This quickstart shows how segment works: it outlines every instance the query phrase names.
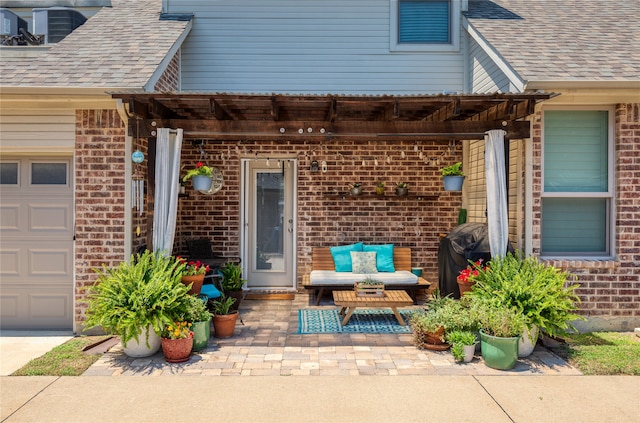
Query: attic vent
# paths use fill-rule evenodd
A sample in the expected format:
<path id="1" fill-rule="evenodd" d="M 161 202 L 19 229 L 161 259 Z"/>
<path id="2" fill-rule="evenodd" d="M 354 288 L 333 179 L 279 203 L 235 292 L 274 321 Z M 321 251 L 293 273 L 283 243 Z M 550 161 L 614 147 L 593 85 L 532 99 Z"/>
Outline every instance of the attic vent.
<path id="1" fill-rule="evenodd" d="M 33 18 L 34 34 L 45 34 L 45 43 L 57 43 L 63 39 L 77 28 L 86 22 L 86 17 L 74 9 L 63 7 L 54 7 L 50 8 L 43 8 L 33 9 Z"/>

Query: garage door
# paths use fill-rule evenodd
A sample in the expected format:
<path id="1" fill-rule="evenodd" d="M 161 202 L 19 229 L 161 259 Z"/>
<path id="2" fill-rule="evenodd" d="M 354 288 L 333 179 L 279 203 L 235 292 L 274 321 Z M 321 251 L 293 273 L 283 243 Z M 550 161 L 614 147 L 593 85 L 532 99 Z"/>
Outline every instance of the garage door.
<path id="1" fill-rule="evenodd" d="M 73 330 L 73 190 L 71 172 L 72 158 L 41 158 L 7 157 L 3 156 L 0 165 L 0 293 L 1 300 L 0 321 L 1 329 L 56 329 Z"/>

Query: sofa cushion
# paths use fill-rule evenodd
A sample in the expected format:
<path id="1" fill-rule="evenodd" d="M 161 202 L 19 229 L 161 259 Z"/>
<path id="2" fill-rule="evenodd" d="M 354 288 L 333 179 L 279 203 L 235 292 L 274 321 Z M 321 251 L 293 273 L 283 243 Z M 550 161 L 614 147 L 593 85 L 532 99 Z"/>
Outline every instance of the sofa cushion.
<path id="1" fill-rule="evenodd" d="M 378 272 L 376 262 L 376 252 L 363 252 L 351 251 L 352 267 L 352 273 L 370 274 Z"/>
<path id="2" fill-rule="evenodd" d="M 350 252 L 353 251 L 363 251 L 363 245 L 361 242 L 359 243 L 341 246 L 329 247 L 334 261 L 335 267 L 336 272 L 352 272 L 352 262 Z"/>
<path id="3" fill-rule="evenodd" d="M 365 274 L 360 274 L 349 272 L 339 272 L 327 270 L 312 270 L 310 274 L 309 281 L 310 285 L 352 285 L 356 282 L 362 281 L 369 275 Z M 405 285 L 418 284 L 418 277 L 409 271 L 402 271 L 379 273 L 376 274 L 375 279 L 381 281 L 386 285 L 392 285 L 396 284 Z"/>
<path id="4" fill-rule="evenodd" d="M 363 251 L 368 252 L 372 251 L 377 253 L 376 263 L 378 272 L 395 272 L 394 259 L 394 244 L 383 244 L 381 245 L 363 245 Z"/>

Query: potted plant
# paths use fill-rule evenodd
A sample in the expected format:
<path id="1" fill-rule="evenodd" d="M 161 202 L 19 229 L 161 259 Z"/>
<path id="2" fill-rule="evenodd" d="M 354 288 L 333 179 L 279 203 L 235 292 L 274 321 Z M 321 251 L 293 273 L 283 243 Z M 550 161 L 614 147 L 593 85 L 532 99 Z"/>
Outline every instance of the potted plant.
<path id="1" fill-rule="evenodd" d="M 457 281 L 459 289 L 460 296 L 461 296 L 470 291 L 475 283 L 474 277 L 478 275 L 478 268 L 482 268 L 482 261 L 481 259 L 471 264 L 464 269 L 460 271 L 457 277 Z"/>
<path id="2" fill-rule="evenodd" d="M 384 297 L 384 292 L 385 286 L 383 282 L 369 277 L 367 277 L 361 281 L 355 283 L 354 288 L 357 297 Z"/>
<path id="3" fill-rule="evenodd" d="M 446 340 L 451 346 L 451 351 L 454 358 L 457 361 L 466 363 L 472 361 L 475 351 L 475 346 L 477 342 L 476 334 L 470 331 L 459 330 L 455 330 L 446 334 Z"/>
<path id="4" fill-rule="evenodd" d="M 353 183 L 349 184 L 350 190 L 351 195 L 358 195 L 362 194 L 362 191 L 361 184 L 356 182 L 357 183 Z"/>
<path id="5" fill-rule="evenodd" d="M 126 354 L 133 357 L 142 357 L 155 354 L 160 348 L 161 341 L 158 335 L 166 325 L 173 323 L 175 317 L 185 311 L 188 288 L 180 282 L 184 265 L 172 257 L 166 257 L 160 253 L 154 253 L 148 250 L 141 254 L 132 256 L 128 262 L 123 262 L 115 268 L 109 268 L 103 265 L 102 269 L 94 269 L 99 276 L 94 284 L 88 288 L 87 301 L 87 319 L 85 323 L 87 328 L 100 326 L 105 331 L 119 336 Z"/>
<path id="6" fill-rule="evenodd" d="M 235 297 L 223 296 L 218 299 L 212 301 L 214 316 L 213 314 L 214 336 L 218 338 L 227 338 L 233 336 L 238 315 L 238 310 L 233 310 L 233 306 L 236 301 Z"/>
<path id="7" fill-rule="evenodd" d="M 213 179 L 212 175 L 213 173 L 212 169 L 208 166 L 207 166 L 202 162 L 200 161 L 196 163 L 195 168 L 189 170 L 183 178 L 183 182 L 185 182 L 192 177 L 192 183 L 195 190 L 202 191 L 207 191 L 211 189 Z"/>
<path id="8" fill-rule="evenodd" d="M 232 310 L 238 310 L 241 301 L 243 296 L 243 286 L 247 281 L 242 278 L 242 268 L 238 263 L 228 262 L 219 271 L 222 276 L 221 286 L 225 296 L 229 296 L 235 298 L 235 302 L 233 304 Z"/>
<path id="9" fill-rule="evenodd" d="M 464 179 L 464 174 L 461 168 L 462 164 L 460 161 L 452 165 L 444 167 L 441 170 L 443 183 L 445 191 L 461 191 Z"/>
<path id="10" fill-rule="evenodd" d="M 570 321 L 583 318 L 575 313 L 579 299 L 575 292 L 577 284 L 566 286 L 568 274 L 541 262 L 533 256 L 525 257 L 519 252 L 493 258 L 486 267 L 476 266 L 477 273 L 471 278 L 476 281 L 473 291 L 467 295 L 482 301 L 488 302 L 495 307 L 511 308 L 523 315 L 526 328 L 522 338 L 528 338 L 529 342 L 522 340 L 519 355 L 523 357 L 529 355 L 534 349 L 539 329 L 553 337 L 564 335 L 567 330 L 575 330 Z"/>
<path id="11" fill-rule="evenodd" d="M 409 187 L 407 182 L 398 182 L 396 185 L 396 194 L 399 196 L 406 196 L 408 193 L 408 189 Z"/>
<path id="12" fill-rule="evenodd" d="M 175 321 L 165 326 L 161 333 L 162 341 L 162 349 L 166 361 L 172 363 L 177 363 L 184 362 L 188 360 L 192 351 L 194 335 L 190 329 L 192 325 L 190 322 L 184 321 Z"/>
<path id="13" fill-rule="evenodd" d="M 525 326 L 524 323 L 524 316 L 513 309 L 506 307 L 493 305 L 489 302 L 481 303 L 482 311 L 479 315 L 481 329 L 480 330 L 482 355 L 486 365 L 492 368 L 503 370 L 508 370 L 514 367 L 518 358 L 518 343 Z"/>
<path id="14" fill-rule="evenodd" d="M 192 351 L 199 351 L 203 349 L 207 346 L 211 333 L 210 325 L 211 325 L 212 316 L 206 305 L 206 301 L 199 297 L 193 296 L 189 296 L 188 301 L 187 310 L 183 317 L 185 321 L 192 323 L 193 341 Z"/>
<path id="15" fill-rule="evenodd" d="M 375 191 L 377 195 L 384 195 L 385 191 L 385 183 L 381 181 L 380 181 L 376 183 Z"/>
<path id="16" fill-rule="evenodd" d="M 189 287 L 188 293 L 192 295 L 199 295 L 203 284 L 206 273 L 210 270 L 210 266 L 197 260 L 195 261 L 188 261 L 185 259 L 178 256 L 177 260 L 184 264 L 184 268 L 181 279 L 181 282 Z"/>

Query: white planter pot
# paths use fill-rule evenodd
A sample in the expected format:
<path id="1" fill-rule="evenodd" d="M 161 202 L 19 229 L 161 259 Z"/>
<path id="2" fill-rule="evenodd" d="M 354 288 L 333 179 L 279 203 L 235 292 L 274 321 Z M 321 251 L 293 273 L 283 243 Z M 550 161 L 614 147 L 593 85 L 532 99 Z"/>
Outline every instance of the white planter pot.
<path id="1" fill-rule="evenodd" d="M 212 183 L 212 177 L 200 175 L 199 175 L 192 177 L 192 183 L 195 190 L 202 191 L 207 191 L 211 189 Z"/>
<path id="2" fill-rule="evenodd" d="M 467 363 L 472 361 L 474 357 L 475 351 L 475 345 L 467 345 L 463 346 L 464 353 L 464 357 L 463 362 Z"/>
<path id="3" fill-rule="evenodd" d="M 533 325 L 529 331 L 529 328 L 525 328 L 521 337 L 519 341 L 518 350 L 518 357 L 526 357 L 530 355 L 533 351 L 535 347 L 538 338 L 539 330 L 537 326 Z"/>
<path id="4" fill-rule="evenodd" d="M 153 355 L 159 351 L 161 347 L 161 338 L 156 333 L 150 325 L 148 328 L 142 330 L 142 332 L 138 337 L 138 341 L 133 338 L 129 340 L 126 344 L 123 344 L 124 353 L 128 356 L 133 357 L 147 357 Z M 148 340 L 147 337 L 147 332 L 148 334 Z"/>

